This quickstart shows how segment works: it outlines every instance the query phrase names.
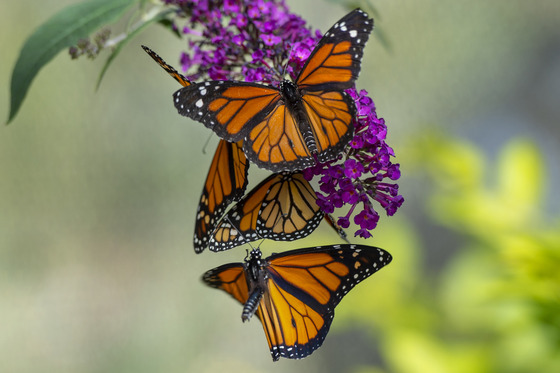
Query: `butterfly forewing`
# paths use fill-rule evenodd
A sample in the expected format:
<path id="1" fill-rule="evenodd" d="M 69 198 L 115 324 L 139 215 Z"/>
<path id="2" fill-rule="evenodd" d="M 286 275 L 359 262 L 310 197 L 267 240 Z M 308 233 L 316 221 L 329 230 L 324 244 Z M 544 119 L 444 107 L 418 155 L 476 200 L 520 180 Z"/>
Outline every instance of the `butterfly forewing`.
<path id="1" fill-rule="evenodd" d="M 384 266 L 390 263 L 392 256 L 383 249 L 359 245 L 335 245 L 322 248 L 312 248 L 299 250 L 298 255 L 288 255 L 284 253 L 273 255 L 268 258 L 268 270 L 279 286 L 292 293 L 302 292 L 309 295 L 309 303 L 316 301 L 328 309 L 333 309 L 347 292 L 357 284 Z M 292 281 L 285 281 L 285 279 L 292 279 Z M 275 275 L 281 280 L 277 281 Z"/>
<path id="2" fill-rule="evenodd" d="M 200 253 L 207 247 L 209 239 L 223 213 L 229 204 L 233 201 L 239 200 L 244 194 L 248 181 L 247 177 L 249 164 L 241 148 L 242 143 L 230 143 L 224 140 L 220 140 L 215 154 L 211 164 L 198 207 L 197 212 L 195 226 L 195 231 L 193 243 L 195 252 Z"/>
<path id="3" fill-rule="evenodd" d="M 209 170 L 197 210 L 193 243 L 195 252 L 200 253 L 206 248 L 210 235 L 215 228 L 217 222 L 227 207 L 232 201 L 239 200 L 244 194 L 247 184 L 247 177 L 249 164 L 242 150 L 242 142 L 230 143 L 224 140 L 220 140 Z M 169 65 L 158 55 L 148 47 L 142 46 L 145 51 L 172 77 L 185 87 L 191 85 L 191 82 Z"/>
<path id="4" fill-rule="evenodd" d="M 352 87 L 360 72 L 361 60 L 363 56 L 363 50 L 373 28 L 373 20 L 363 11 L 356 9 L 341 19 L 326 32 L 321 40 L 310 56 L 296 81 L 297 85 L 303 90 L 317 91 L 324 90 L 344 90 Z"/>
<path id="5" fill-rule="evenodd" d="M 213 269 L 208 271 L 204 274 L 202 279 L 208 286 L 223 290 L 232 296 L 242 304 L 244 304 L 247 300 L 249 295 L 247 282 L 244 265 L 240 263 L 230 263 Z"/>
<path id="6" fill-rule="evenodd" d="M 261 121 L 277 105 L 280 98 L 279 92 L 276 88 L 254 83 L 227 81 L 208 81 L 200 83 L 194 83 L 175 92 L 174 97 L 175 106 L 180 114 L 201 122 L 207 127 L 211 129 L 219 136 L 229 141 L 235 142 L 243 139 L 252 127 Z"/>
<path id="7" fill-rule="evenodd" d="M 166 63 L 159 55 L 149 48 L 143 45 L 142 47 L 146 53 L 147 53 L 171 76 L 183 86 L 187 86 L 191 84 L 191 83 L 186 77 L 181 74 L 174 68 Z"/>

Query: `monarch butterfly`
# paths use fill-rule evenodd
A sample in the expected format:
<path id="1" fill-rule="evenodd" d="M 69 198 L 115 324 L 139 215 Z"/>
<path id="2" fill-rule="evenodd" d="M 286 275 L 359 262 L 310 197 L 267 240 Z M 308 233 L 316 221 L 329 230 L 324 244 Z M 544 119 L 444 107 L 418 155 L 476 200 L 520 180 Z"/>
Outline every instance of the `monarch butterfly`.
<path id="1" fill-rule="evenodd" d="M 202 252 L 208 244 L 210 234 L 214 231 L 217 222 L 227 207 L 232 201 L 239 200 L 243 195 L 246 189 L 249 164 L 242 150 L 242 142 L 230 143 L 224 140 L 220 140 L 211 164 L 203 189 L 197 211 L 193 244 L 196 253 Z M 187 79 L 148 47 L 142 46 L 145 51 L 167 72 L 181 84 L 186 87 L 192 83 Z"/>
<path id="2" fill-rule="evenodd" d="M 317 197 L 312 187 L 300 172 L 292 173 L 285 172 L 269 176 L 253 189 L 235 205 L 230 209 L 217 225 L 209 240 L 208 246 L 211 251 L 221 251 L 230 249 L 248 242 L 263 238 L 284 241 L 291 241 L 305 237 L 315 230 L 325 215 L 316 202 Z M 339 227 L 331 224 L 334 229 L 345 239 L 345 233 Z"/>
<path id="3" fill-rule="evenodd" d="M 191 84 L 174 93 L 174 104 L 179 113 L 204 124 L 222 138 L 234 142 L 244 140 L 243 149 L 248 159 L 259 166 L 275 172 L 300 170 L 314 165 L 316 161 L 324 162 L 336 157 L 353 136 L 353 120 L 356 110 L 352 98 L 343 91 L 352 87 L 359 74 L 364 47 L 373 28 L 373 20 L 359 8 L 348 14 L 330 28 L 317 45 L 294 82 L 284 80 L 276 87 L 256 83 L 232 81 L 209 81 Z"/>
<path id="4" fill-rule="evenodd" d="M 304 358 L 322 345 L 334 316 L 334 309 L 343 297 L 357 284 L 391 262 L 392 258 L 389 253 L 379 248 L 360 245 L 336 245 L 332 246 L 305 248 L 272 255 L 262 260 L 260 249 L 253 249 L 243 263 L 230 263 L 207 271 L 203 276 L 203 282 L 212 287 L 226 291 L 243 305 L 242 321 L 249 320 L 255 312 L 263 326 L 273 360 L 277 360 L 281 357 L 296 359 Z"/>

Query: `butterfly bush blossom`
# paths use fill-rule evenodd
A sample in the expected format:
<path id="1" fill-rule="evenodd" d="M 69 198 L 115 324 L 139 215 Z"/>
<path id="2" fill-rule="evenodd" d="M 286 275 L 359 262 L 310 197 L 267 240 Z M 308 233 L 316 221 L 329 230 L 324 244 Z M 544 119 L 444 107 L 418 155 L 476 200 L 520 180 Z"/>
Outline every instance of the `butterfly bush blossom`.
<path id="1" fill-rule="evenodd" d="M 189 79 L 236 80 L 268 83 L 277 87 L 287 74 L 294 80 L 322 36 L 319 31 L 313 32 L 302 18 L 289 12 L 285 1 L 248 0 L 244 1 L 226 0 L 163 0 L 166 4 L 177 7 L 177 16 L 174 26 L 178 31 L 181 18 L 187 18 L 181 31 L 189 37 L 189 52 L 181 55 L 181 64 Z M 360 228 L 354 235 L 366 238 L 371 236 L 371 232 L 376 226 L 380 216 L 374 208 L 374 200 L 384 209 L 389 216 L 393 215 L 405 200 L 398 193 L 398 185 L 393 182 L 400 178 L 399 164 L 392 163 L 393 149 L 385 142 L 387 130 L 384 120 L 377 117 L 374 103 L 365 90 L 359 92 L 349 88 L 349 93 L 356 103 L 355 135 L 339 158 L 327 163 L 319 164 L 302 172 L 309 181 L 315 176 L 319 176 L 318 206 L 327 213 L 333 213 L 334 209 L 349 205 L 349 210 L 346 215 L 338 218 L 338 224 L 344 228 L 349 228 L 350 216 Z"/>

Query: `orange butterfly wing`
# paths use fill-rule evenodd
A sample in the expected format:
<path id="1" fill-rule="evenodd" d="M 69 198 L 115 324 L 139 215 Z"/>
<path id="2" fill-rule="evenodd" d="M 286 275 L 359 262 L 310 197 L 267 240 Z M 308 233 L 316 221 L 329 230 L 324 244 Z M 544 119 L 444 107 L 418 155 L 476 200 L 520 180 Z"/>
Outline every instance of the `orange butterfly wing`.
<path id="1" fill-rule="evenodd" d="M 343 297 L 357 284 L 389 263 L 392 259 L 390 254 L 379 248 L 360 245 L 336 245 L 316 248 L 308 248 L 289 251 L 260 260 L 260 252 L 255 256 L 251 252 L 251 257 L 246 264 L 228 264 L 209 271 L 202 278 L 208 285 L 226 291 L 247 307 L 247 299 L 253 294 L 262 294 L 256 313 L 257 317 L 261 320 L 273 360 L 277 360 L 281 357 L 297 359 L 306 357 L 321 346 L 327 334 L 334 316 L 334 309 Z M 240 275 L 240 268 L 244 268 L 245 276 Z M 246 294 L 242 279 L 248 285 Z"/>
<path id="2" fill-rule="evenodd" d="M 316 229 L 324 215 L 316 203 L 316 194 L 308 181 L 304 179 L 302 173 L 283 173 L 272 175 L 266 179 L 253 189 L 244 197 L 221 219 L 211 237 L 208 245 L 210 250 L 215 251 L 227 250 L 248 242 L 263 238 L 285 241 L 289 241 L 305 237 Z"/>
<path id="3" fill-rule="evenodd" d="M 224 140 L 220 140 L 216 152 L 212 161 L 200 200 L 197 211 L 195 226 L 195 231 L 193 243 L 195 252 L 200 254 L 208 245 L 210 236 L 216 227 L 218 221 L 227 207 L 232 201 L 239 200 L 244 194 L 248 181 L 247 177 L 249 164 L 241 148 L 241 142 L 237 143 L 230 143 Z"/>
<path id="4" fill-rule="evenodd" d="M 200 122 L 212 130 L 219 136 L 228 141 L 236 142 L 244 139 L 251 128 L 262 120 L 273 108 L 277 106 L 281 98 L 279 90 L 273 87 L 255 83 L 228 81 L 207 81 L 199 83 L 194 83 L 175 92 L 174 97 L 175 106 L 180 114 Z"/>
<path id="5" fill-rule="evenodd" d="M 244 265 L 240 263 L 231 263 L 216 268 L 205 273 L 202 279 L 204 283 L 211 287 L 223 290 L 229 294 L 243 305 L 246 302 L 249 296 L 248 284 L 246 278 Z"/>
<path id="6" fill-rule="evenodd" d="M 344 90 L 352 87 L 359 74 L 365 45 L 373 28 L 373 19 L 360 9 L 356 9 L 345 16 L 332 26 L 324 35 L 314 50 L 297 78 L 296 83 L 302 90 L 314 91 L 331 90 Z"/>
<path id="7" fill-rule="evenodd" d="M 250 160 L 260 166 L 273 171 L 292 170 L 300 170 L 311 166 L 316 163 L 312 153 L 313 149 L 309 149 L 306 137 L 294 116 L 286 105 L 279 105 L 272 110 L 262 121 L 254 126 L 246 137 L 244 144 L 244 150 Z"/>

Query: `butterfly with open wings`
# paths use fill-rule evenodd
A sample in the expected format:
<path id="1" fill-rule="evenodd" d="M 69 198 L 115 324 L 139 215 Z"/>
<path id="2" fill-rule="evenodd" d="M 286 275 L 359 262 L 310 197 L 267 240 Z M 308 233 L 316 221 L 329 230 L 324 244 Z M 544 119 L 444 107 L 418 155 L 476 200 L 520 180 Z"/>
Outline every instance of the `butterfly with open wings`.
<path id="1" fill-rule="evenodd" d="M 304 358 L 321 346 L 328 332 L 334 316 L 334 309 L 345 295 L 357 284 L 391 262 L 392 256 L 383 249 L 361 245 L 344 245 L 313 247 L 289 251 L 272 255 L 264 260 L 259 249 L 253 249 L 244 263 L 230 263 L 207 271 L 203 276 L 203 280 L 207 285 L 227 292 L 243 305 L 242 320 L 246 321 L 256 314 L 263 326 L 273 360 L 277 360 L 281 357 L 296 359 Z"/>
<path id="2" fill-rule="evenodd" d="M 234 81 L 208 81 L 190 84 L 174 93 L 174 104 L 180 114 L 201 122 L 222 138 L 231 142 L 243 141 L 243 149 L 248 159 L 259 166 L 275 172 L 300 170 L 311 166 L 317 162 L 324 162 L 336 158 L 353 136 L 353 122 L 356 112 L 354 101 L 344 90 L 353 87 L 359 73 L 364 47 L 373 28 L 373 20 L 363 11 L 356 9 L 334 24 L 317 45 L 294 82 L 287 80 L 280 82 L 278 87 L 255 83 Z"/>

